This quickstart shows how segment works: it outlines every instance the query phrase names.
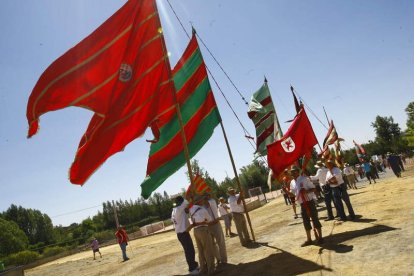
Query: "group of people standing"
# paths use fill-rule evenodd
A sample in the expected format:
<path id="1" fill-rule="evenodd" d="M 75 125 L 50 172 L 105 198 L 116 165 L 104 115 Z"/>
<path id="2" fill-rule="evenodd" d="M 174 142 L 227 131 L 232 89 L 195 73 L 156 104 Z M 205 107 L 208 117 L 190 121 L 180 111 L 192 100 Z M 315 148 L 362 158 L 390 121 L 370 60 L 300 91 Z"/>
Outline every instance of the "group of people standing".
<path id="1" fill-rule="evenodd" d="M 197 195 L 193 197 L 193 203 L 191 204 L 181 196 L 175 197 L 175 206 L 171 214 L 172 219 L 178 239 L 183 247 L 190 275 L 196 275 L 200 273 L 206 273 L 210 275 L 214 273 L 218 267 L 223 266 L 227 264 L 227 253 L 224 235 L 220 220 L 224 220 L 226 236 L 232 236 L 231 227 L 231 221 L 234 220 L 239 238 L 242 245 L 246 246 L 251 242 L 244 213 L 244 207 L 242 203 L 243 193 L 236 194 L 234 188 L 228 188 L 228 205 L 223 197 L 219 199 L 219 205 L 209 192 L 202 195 Z M 198 251 L 198 262 L 196 262 L 194 245 L 191 237 L 189 233 L 194 228 L 194 235 Z"/>
<path id="2" fill-rule="evenodd" d="M 316 208 L 318 199 L 316 195 L 319 191 L 313 182 L 318 182 L 324 195 L 324 199 L 327 211 L 327 217 L 325 221 L 335 220 L 332 207 L 332 201 L 333 201 L 339 221 L 355 220 L 356 216 L 351 203 L 347 190 L 347 186 L 344 181 L 343 172 L 337 167 L 333 161 L 329 160 L 324 163 L 319 160 L 315 166 L 317 170 L 316 174 L 312 176 L 308 176 L 301 174 L 300 169 L 296 166 L 292 166 L 289 170 L 285 170 L 282 177 L 282 189 L 284 194 L 288 195 L 293 207 L 297 201 L 301 208 L 301 214 L 306 234 L 306 240 L 301 246 L 307 246 L 312 244 L 311 231 L 313 227 L 318 245 L 324 242 L 322 234 L 322 226 L 319 219 L 318 212 Z M 350 170 L 345 170 L 344 174 L 352 184 L 354 179 L 347 176 L 353 174 Z M 349 214 L 347 217 L 345 211 L 343 201 L 345 204 Z M 294 217 L 297 218 L 296 208 L 294 208 Z"/>

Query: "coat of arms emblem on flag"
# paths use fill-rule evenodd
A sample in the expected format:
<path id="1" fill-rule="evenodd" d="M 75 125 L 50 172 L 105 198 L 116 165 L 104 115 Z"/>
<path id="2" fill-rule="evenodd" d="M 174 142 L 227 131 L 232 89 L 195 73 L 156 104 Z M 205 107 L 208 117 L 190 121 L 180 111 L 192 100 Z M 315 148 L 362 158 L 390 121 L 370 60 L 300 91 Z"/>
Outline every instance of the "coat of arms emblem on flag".
<path id="1" fill-rule="evenodd" d="M 295 144 L 292 138 L 290 136 L 288 137 L 284 140 L 281 142 L 282 148 L 283 148 L 285 152 L 289 153 L 294 151 L 295 149 Z"/>

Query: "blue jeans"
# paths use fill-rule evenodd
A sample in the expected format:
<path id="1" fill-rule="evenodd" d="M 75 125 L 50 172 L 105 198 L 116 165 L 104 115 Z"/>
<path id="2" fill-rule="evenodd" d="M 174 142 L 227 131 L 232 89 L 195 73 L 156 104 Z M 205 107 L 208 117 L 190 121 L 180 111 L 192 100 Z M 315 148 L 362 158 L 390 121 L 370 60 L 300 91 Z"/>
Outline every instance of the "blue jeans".
<path id="1" fill-rule="evenodd" d="M 347 192 L 347 188 L 345 184 L 341 184 L 340 186 L 341 190 L 341 197 L 342 199 L 345 203 L 347 207 L 349 214 L 349 215 L 351 218 L 355 218 L 355 214 L 352 206 L 350 200 L 349 196 Z"/>
<path id="2" fill-rule="evenodd" d="M 336 209 L 337 209 L 337 213 L 341 219 L 346 220 L 346 216 L 344 210 L 343 204 L 341 199 L 342 195 L 342 191 L 341 186 L 336 186 L 338 187 L 331 187 L 334 204 Z"/>
<path id="3" fill-rule="evenodd" d="M 327 187 L 326 190 L 326 192 L 324 192 L 324 199 L 327 211 L 327 216 L 329 219 L 333 219 L 334 218 L 332 208 L 332 191 L 330 187 Z M 327 183 L 326 185 L 328 185 Z"/>
<path id="4" fill-rule="evenodd" d="M 127 244 L 128 243 L 124 242 L 119 244 L 122 252 L 123 260 L 125 261 L 129 259 L 126 254 L 126 248 Z"/>

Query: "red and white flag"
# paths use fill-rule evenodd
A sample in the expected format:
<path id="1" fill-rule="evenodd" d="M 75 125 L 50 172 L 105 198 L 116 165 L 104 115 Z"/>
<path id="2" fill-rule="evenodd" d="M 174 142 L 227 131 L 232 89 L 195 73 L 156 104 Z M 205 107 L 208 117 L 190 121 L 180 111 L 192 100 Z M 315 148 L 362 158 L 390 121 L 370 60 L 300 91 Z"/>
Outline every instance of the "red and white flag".
<path id="1" fill-rule="evenodd" d="M 279 175 L 283 170 L 296 162 L 302 156 L 310 153 L 314 145 L 317 144 L 317 140 L 309 120 L 303 107 L 302 107 L 292 123 L 289 129 L 282 138 L 267 146 L 268 154 L 268 162 L 269 166 L 273 171 L 275 175 Z"/>

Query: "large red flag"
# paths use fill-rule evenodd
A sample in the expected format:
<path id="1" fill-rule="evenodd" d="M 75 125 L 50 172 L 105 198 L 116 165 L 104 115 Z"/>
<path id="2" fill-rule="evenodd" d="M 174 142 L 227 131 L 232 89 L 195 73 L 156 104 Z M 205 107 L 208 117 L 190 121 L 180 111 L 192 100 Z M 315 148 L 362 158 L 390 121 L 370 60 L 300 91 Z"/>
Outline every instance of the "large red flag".
<path id="1" fill-rule="evenodd" d="M 27 117 L 29 124 L 29 137 L 37 133 L 40 116 L 45 113 L 71 106 L 82 107 L 95 112 L 85 133 L 80 142 L 76 156 L 70 171 L 70 179 L 72 183 L 83 184 L 94 171 L 110 156 L 123 149 L 130 142 L 143 134 L 148 126 L 163 112 L 173 107 L 173 83 L 155 0 L 130 0 L 91 34 L 51 64 L 39 79 L 30 96 L 27 108 Z"/>
<path id="2" fill-rule="evenodd" d="M 289 129 L 282 138 L 267 146 L 268 154 L 268 163 L 274 174 L 278 175 L 283 172 L 283 170 L 297 161 L 302 156 L 310 153 L 314 145 L 317 144 L 317 140 L 305 111 L 303 107 L 302 107 L 292 123 Z"/>

